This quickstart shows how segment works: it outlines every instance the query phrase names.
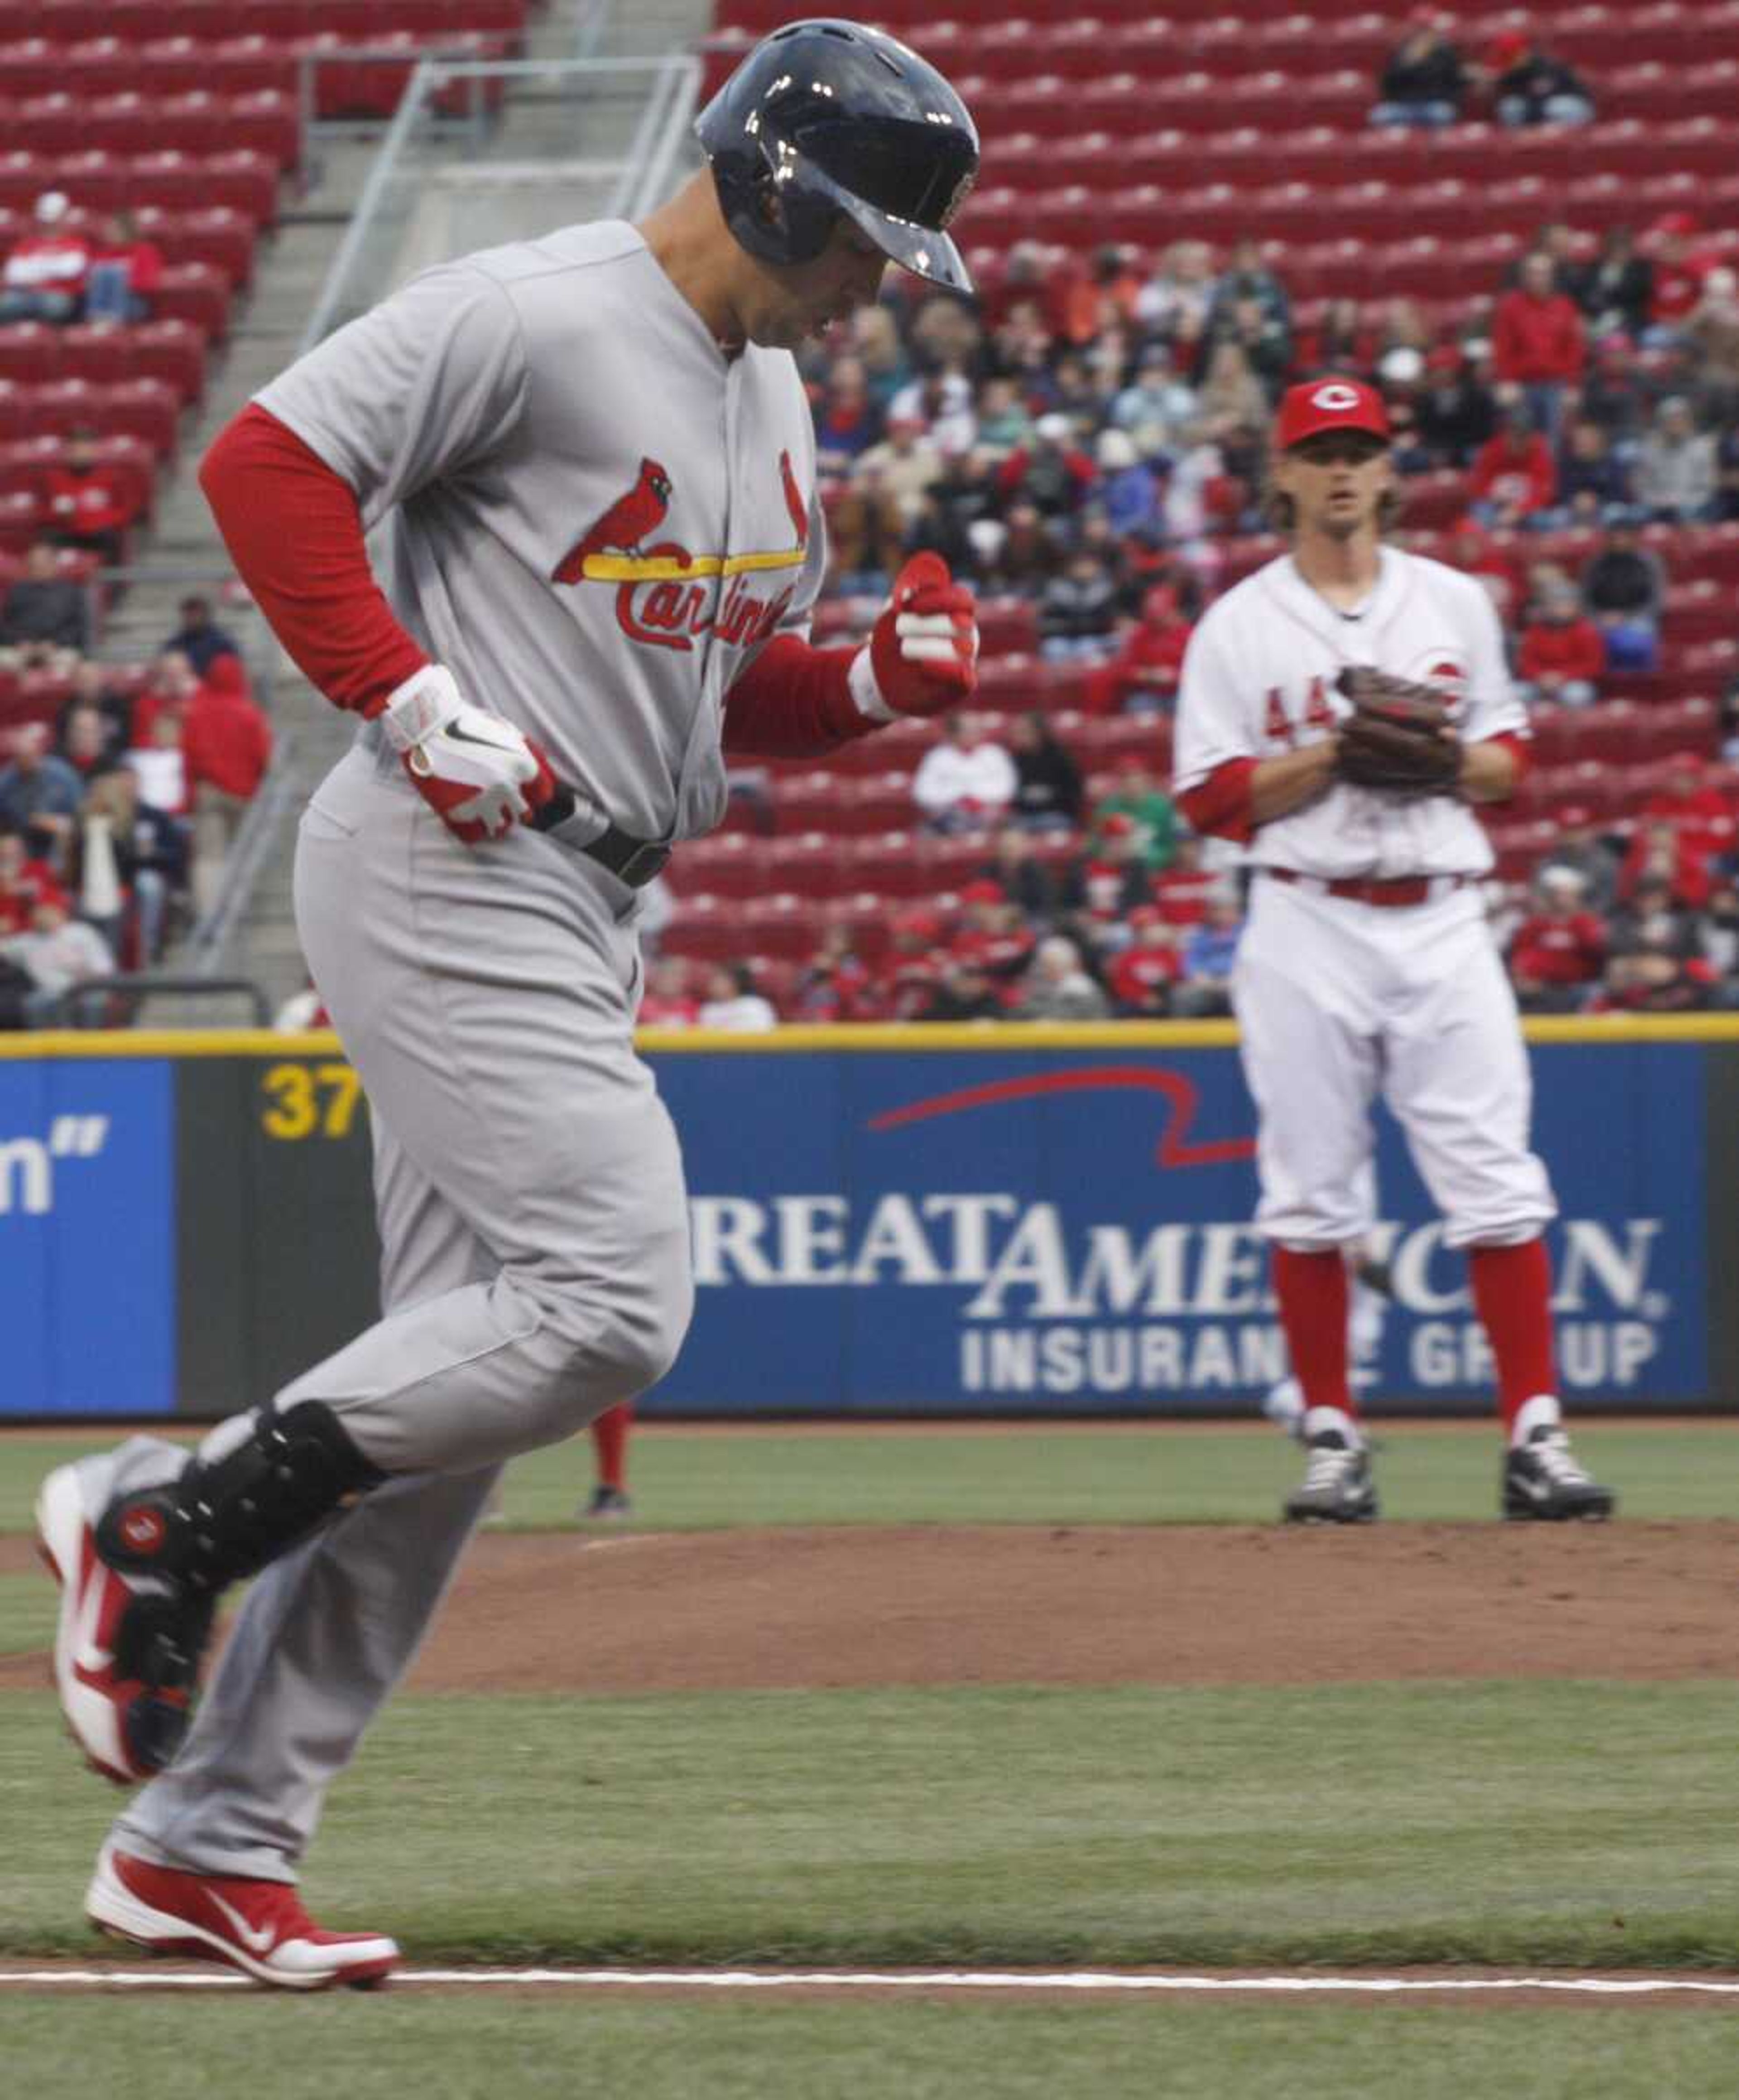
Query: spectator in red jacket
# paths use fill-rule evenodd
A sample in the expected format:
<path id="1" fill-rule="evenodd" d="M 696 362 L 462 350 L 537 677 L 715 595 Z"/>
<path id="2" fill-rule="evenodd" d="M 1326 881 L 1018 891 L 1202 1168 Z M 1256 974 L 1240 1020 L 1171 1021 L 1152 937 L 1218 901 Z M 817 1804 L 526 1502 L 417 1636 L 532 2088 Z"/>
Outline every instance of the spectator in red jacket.
<path id="1" fill-rule="evenodd" d="M 1732 851 L 1736 840 L 1736 819 L 1725 792 L 1705 778 L 1704 762 L 1695 753 L 1677 753 L 1661 787 L 1645 801 L 1640 815 L 1645 824 L 1670 824 L 1680 840 L 1706 859 L 1723 855 Z"/>
<path id="2" fill-rule="evenodd" d="M 1175 929 L 1168 924 L 1158 905 L 1144 903 L 1129 914 L 1130 942 L 1111 960 L 1106 973 L 1107 984 L 1120 1014 L 1146 1018 L 1164 1017 L 1170 1012 L 1172 991 L 1183 974 Z"/>
<path id="3" fill-rule="evenodd" d="M 118 566 L 124 559 L 125 532 L 141 511 L 142 497 L 131 474 L 99 461 L 95 431 L 81 426 L 68 435 L 61 461 L 46 477 L 46 492 L 54 536 L 59 545 L 97 553 L 108 565 Z"/>
<path id="4" fill-rule="evenodd" d="M 963 920 L 949 946 L 952 960 L 980 973 L 1005 1005 L 1013 1004 L 1034 951 L 1035 938 L 1018 905 L 1008 898 L 1000 882 L 988 876 L 966 885 L 959 893 Z"/>
<path id="5" fill-rule="evenodd" d="M 51 868 L 45 861 L 30 858 L 23 832 L 15 829 L 0 829 L 0 937 L 8 937 L 29 931 L 37 905 L 42 901 L 65 902 L 64 896 Z"/>
<path id="6" fill-rule="evenodd" d="M 85 312 L 88 322 L 121 324 L 148 320 L 164 271 L 161 249 L 140 235 L 134 214 L 124 210 L 108 217 L 94 253 L 86 285 Z"/>
<path id="7" fill-rule="evenodd" d="M 1502 428 L 1476 454 L 1468 488 L 1476 518 L 1486 526 L 1508 527 L 1521 524 L 1535 513 L 1551 509 L 1556 496 L 1556 470 L 1552 448 L 1538 430 L 1526 403 L 1517 400 L 1506 409 Z"/>
<path id="8" fill-rule="evenodd" d="M 57 190 L 39 196 L 35 204 L 35 231 L 20 240 L 7 257 L 0 280 L 0 323 L 33 320 L 61 324 L 77 320 L 81 311 L 91 256 L 86 237 L 68 227 L 69 199 Z"/>
<path id="9" fill-rule="evenodd" d="M 1605 669 L 1605 645 L 1602 630 L 1583 610 L 1574 585 L 1559 580 L 1548 587 L 1536 612 L 1521 635 L 1517 667 L 1525 698 L 1575 707 L 1590 704 L 1597 698 L 1599 680 Z"/>
<path id="10" fill-rule="evenodd" d="M 1600 979 L 1606 962 L 1607 938 L 1604 923 L 1597 914 L 1586 908 L 1587 881 L 1575 869 L 1561 866 L 1547 867 L 1539 880 L 1538 910 L 1519 924 L 1511 944 L 1510 966 L 1520 1004 L 1529 1012 L 1571 1012 L 1583 1006 Z"/>
<path id="11" fill-rule="evenodd" d="M 941 915 L 927 906 L 914 906 L 897 914 L 891 922 L 891 942 L 877 969 L 872 1018 L 908 1021 L 925 1008 L 943 978 L 948 962 Z"/>
<path id="12" fill-rule="evenodd" d="M 200 682 L 192 662 L 186 655 L 176 648 L 165 648 L 154 659 L 147 680 L 132 709 L 131 741 L 133 748 L 148 746 L 157 717 L 166 712 L 183 718 Z"/>
<path id="13" fill-rule="evenodd" d="M 1141 620 L 1127 632 L 1116 653 L 1090 678 L 1085 698 L 1095 712 L 1142 714 L 1169 712 L 1174 708 L 1182 660 L 1191 631 L 1191 623 L 1182 611 L 1177 588 L 1167 583 L 1151 585 L 1142 597 Z"/>
<path id="14" fill-rule="evenodd" d="M 1675 906 L 1693 911 L 1702 908 L 1715 885 L 1710 857 L 1702 839 L 1694 832 L 1682 832 L 1671 823 L 1649 818 L 1638 823 L 1618 876 L 1618 896 L 1638 913 L 1657 893 L 1665 894 Z"/>
<path id="15" fill-rule="evenodd" d="M 269 765 L 272 748 L 271 726 L 248 690 L 245 669 L 238 656 L 216 657 L 188 702 L 183 723 L 183 746 L 194 818 L 194 884 L 196 907 L 202 917 L 214 901 L 221 884 L 224 862 L 245 810 Z"/>
<path id="16" fill-rule="evenodd" d="M 1682 326 L 1702 298 L 1703 278 L 1715 257 L 1698 245 L 1699 228 L 1693 214 L 1670 213 L 1657 220 L 1651 229 L 1655 239 L 1644 344 L 1651 347 L 1669 347 L 1677 342 Z"/>
<path id="17" fill-rule="evenodd" d="M 1181 933 L 1204 922 L 1210 898 L 1222 885 L 1222 876 L 1204 866 L 1200 840 L 1191 834 L 1179 836 L 1170 864 L 1152 879 L 1153 898 L 1165 922 Z"/>
<path id="18" fill-rule="evenodd" d="M 1558 286 L 1552 257 L 1538 250 L 1523 259 L 1518 285 L 1498 299 L 1493 321 L 1494 364 L 1497 379 L 1521 386 L 1538 427 L 1555 440 L 1561 421 L 1565 388 L 1580 380 L 1587 362 L 1587 341 L 1583 318 L 1574 300 Z"/>
<path id="19" fill-rule="evenodd" d="M 1477 578 L 1482 583 L 1505 629 L 1512 628 L 1521 614 L 1525 596 L 1524 580 L 1519 565 L 1491 537 L 1476 518 L 1465 517 L 1454 527 L 1446 558 L 1449 565 Z"/>

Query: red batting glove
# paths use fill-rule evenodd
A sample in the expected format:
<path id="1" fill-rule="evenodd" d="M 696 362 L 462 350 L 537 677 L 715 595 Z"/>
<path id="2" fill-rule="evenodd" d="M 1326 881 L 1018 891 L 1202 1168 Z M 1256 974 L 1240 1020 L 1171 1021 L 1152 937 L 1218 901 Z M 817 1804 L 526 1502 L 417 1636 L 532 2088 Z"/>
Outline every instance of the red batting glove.
<path id="1" fill-rule="evenodd" d="M 965 702 L 975 689 L 979 641 L 973 593 L 952 580 L 946 562 L 931 551 L 912 556 L 896 577 L 888 602 L 875 623 L 870 642 L 851 663 L 851 691 L 861 712 L 877 721 L 891 721 L 900 716 L 928 717 Z"/>

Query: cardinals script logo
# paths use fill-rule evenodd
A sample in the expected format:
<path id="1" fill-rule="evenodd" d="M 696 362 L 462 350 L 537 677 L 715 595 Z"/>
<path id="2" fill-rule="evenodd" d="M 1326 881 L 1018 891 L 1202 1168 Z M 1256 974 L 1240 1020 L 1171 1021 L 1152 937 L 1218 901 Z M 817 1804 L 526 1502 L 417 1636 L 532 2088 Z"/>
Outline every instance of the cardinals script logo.
<path id="1" fill-rule="evenodd" d="M 635 483 L 605 510 L 564 557 L 552 575 L 558 585 L 602 583 L 615 586 L 615 615 L 624 635 L 637 644 L 686 652 L 708 631 L 732 646 L 750 646 L 771 635 L 790 603 L 793 586 L 770 597 L 760 596 L 749 579 L 752 575 L 801 569 L 809 536 L 808 509 L 787 451 L 781 451 L 777 464 L 783 505 L 795 536 L 791 547 L 729 554 L 694 554 L 677 540 L 657 536 L 667 521 L 675 492 L 672 477 L 659 461 L 643 456 Z"/>

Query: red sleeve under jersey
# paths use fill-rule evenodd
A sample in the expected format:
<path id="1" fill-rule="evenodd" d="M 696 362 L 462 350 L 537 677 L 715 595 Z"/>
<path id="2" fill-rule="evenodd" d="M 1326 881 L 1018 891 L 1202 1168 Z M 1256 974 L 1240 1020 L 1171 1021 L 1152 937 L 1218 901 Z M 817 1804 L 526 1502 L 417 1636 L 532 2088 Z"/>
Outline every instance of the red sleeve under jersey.
<path id="1" fill-rule="evenodd" d="M 372 716 L 380 711 L 388 695 L 430 660 L 397 619 L 374 579 L 368 558 L 357 497 L 347 484 L 285 425 L 257 404 L 249 404 L 222 431 L 205 457 L 199 480 L 238 572 L 292 658 L 315 685 L 338 707 Z"/>
<path id="2" fill-rule="evenodd" d="M 859 711 L 849 691 L 848 669 L 856 651 L 853 648 L 820 649 L 788 633 L 775 636 L 731 686 L 726 699 L 723 726 L 723 748 L 732 757 L 798 757 L 821 756 L 878 726 Z"/>

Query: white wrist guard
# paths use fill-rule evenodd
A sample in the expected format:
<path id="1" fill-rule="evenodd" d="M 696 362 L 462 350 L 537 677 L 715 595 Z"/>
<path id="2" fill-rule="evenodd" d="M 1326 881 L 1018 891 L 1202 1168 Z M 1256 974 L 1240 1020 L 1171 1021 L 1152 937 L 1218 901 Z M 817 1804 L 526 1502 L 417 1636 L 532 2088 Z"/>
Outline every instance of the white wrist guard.
<path id="1" fill-rule="evenodd" d="M 874 676 L 870 646 L 866 644 L 859 650 L 848 665 L 848 686 L 852 698 L 859 712 L 869 720 L 882 725 L 898 719 L 896 711 L 887 704 L 883 696 Z"/>
<path id="2" fill-rule="evenodd" d="M 463 705 L 454 677 L 445 667 L 431 664 L 392 690 L 380 718 L 387 737 L 401 756 L 426 741 L 459 713 Z"/>

